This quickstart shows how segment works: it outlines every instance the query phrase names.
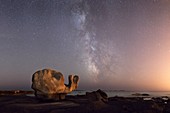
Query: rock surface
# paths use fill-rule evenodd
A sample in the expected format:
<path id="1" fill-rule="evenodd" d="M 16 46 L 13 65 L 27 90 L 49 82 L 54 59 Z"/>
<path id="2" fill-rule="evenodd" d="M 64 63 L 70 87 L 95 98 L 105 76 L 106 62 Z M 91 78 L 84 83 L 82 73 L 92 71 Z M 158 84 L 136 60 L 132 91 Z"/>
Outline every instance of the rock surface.
<path id="1" fill-rule="evenodd" d="M 66 94 L 71 92 L 77 88 L 79 80 L 79 77 L 77 75 L 73 76 L 74 75 L 69 75 L 68 80 L 69 78 L 69 83 L 68 85 L 64 84 L 64 77 L 62 73 L 54 70 L 48 69 L 42 69 L 44 70 L 40 70 L 34 73 L 32 77 L 32 88 L 35 92 L 35 96 L 38 98 L 43 99 L 53 99 L 58 100 L 65 99 L 65 96 Z"/>
<path id="2" fill-rule="evenodd" d="M 99 89 L 99 90 L 91 92 L 86 92 L 86 97 L 88 100 L 89 106 L 87 106 L 88 110 L 89 108 L 92 109 L 99 109 L 97 110 L 103 109 L 107 107 L 108 98 L 107 94 L 103 91 Z"/>
<path id="3" fill-rule="evenodd" d="M 86 92 L 86 95 L 90 101 L 97 101 L 108 102 L 108 98 L 107 94 L 103 91 L 99 89 L 96 91 L 90 92 Z"/>
<path id="4" fill-rule="evenodd" d="M 0 113 L 170 113 L 170 101 L 169 97 L 150 97 L 153 99 L 149 100 L 144 100 L 145 97 L 110 97 L 107 102 L 103 102 L 98 96 L 96 96 L 96 92 L 101 92 L 99 91 L 98 91 L 91 92 L 91 95 L 77 95 L 75 96 L 71 95 L 67 95 L 65 100 L 59 101 L 41 101 L 37 100 L 34 96 L 16 95 L 1 95 L 0 98 Z M 90 96 L 91 96 L 98 97 L 95 99 L 96 98 L 91 99 Z"/>

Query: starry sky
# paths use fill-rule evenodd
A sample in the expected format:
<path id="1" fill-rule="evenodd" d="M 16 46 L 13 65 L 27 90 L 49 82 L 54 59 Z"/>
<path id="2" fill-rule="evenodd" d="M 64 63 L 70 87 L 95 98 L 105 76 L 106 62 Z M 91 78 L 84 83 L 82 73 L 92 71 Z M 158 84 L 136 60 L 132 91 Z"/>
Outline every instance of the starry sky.
<path id="1" fill-rule="evenodd" d="M 80 76 L 80 81 L 78 89 L 105 89 L 126 90 L 155 91 L 170 91 L 170 0 L 0 0 L 0 89 L 31 89 L 31 79 L 34 72 L 40 69 L 49 68 L 54 69 L 63 73 L 65 78 L 65 82 L 68 83 L 67 76 L 70 74 L 76 74 Z"/>

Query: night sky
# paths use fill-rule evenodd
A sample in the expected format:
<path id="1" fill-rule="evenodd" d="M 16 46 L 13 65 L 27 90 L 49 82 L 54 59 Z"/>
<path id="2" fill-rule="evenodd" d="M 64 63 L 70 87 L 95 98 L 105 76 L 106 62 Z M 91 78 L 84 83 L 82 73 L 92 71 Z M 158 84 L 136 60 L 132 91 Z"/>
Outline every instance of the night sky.
<path id="1" fill-rule="evenodd" d="M 39 69 L 50 68 L 60 71 L 64 74 L 66 83 L 68 74 L 76 74 L 80 76 L 80 81 L 78 89 L 98 89 L 135 90 L 147 91 L 148 90 L 170 90 L 170 0 L 0 0 L 0 89 L 31 89 L 31 82 L 32 74 Z"/>

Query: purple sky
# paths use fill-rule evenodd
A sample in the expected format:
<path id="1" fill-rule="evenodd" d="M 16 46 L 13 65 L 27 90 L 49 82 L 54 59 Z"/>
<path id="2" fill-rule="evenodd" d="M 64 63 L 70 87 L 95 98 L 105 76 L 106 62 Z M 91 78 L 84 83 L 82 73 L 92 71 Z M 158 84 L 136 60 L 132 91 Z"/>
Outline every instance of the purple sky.
<path id="1" fill-rule="evenodd" d="M 0 89 L 30 89 L 31 85 L 31 78 L 33 73 L 39 69 L 50 68 L 60 71 L 64 74 L 66 82 L 67 84 L 67 76 L 70 74 L 76 74 L 80 76 L 79 89 L 96 89 L 100 88 L 105 89 L 143 90 L 170 90 L 170 0 L 0 0 Z"/>

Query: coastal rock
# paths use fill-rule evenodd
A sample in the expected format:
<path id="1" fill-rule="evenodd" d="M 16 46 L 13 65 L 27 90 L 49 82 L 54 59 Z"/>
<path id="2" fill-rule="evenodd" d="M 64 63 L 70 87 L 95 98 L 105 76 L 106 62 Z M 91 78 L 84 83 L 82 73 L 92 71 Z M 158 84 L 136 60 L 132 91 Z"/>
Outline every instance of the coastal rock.
<path id="1" fill-rule="evenodd" d="M 167 99 L 166 98 L 167 103 L 165 105 L 163 101 L 155 101 L 154 97 L 152 100 L 146 101 L 142 99 L 146 97 L 119 97 L 117 96 L 113 97 L 109 97 L 107 104 L 100 100 L 96 101 L 89 100 L 86 95 L 67 95 L 67 100 L 65 101 L 56 102 L 46 101 L 41 101 L 37 100 L 34 96 L 20 95 L 1 95 L 0 98 L 0 113 L 43 113 L 41 112 L 50 113 L 100 113 L 170 113 L 170 105 L 169 96 L 167 101 Z M 9 93 L 7 92 L 9 91 L 5 92 L 3 93 Z"/>
<path id="2" fill-rule="evenodd" d="M 64 77 L 62 73 L 54 70 L 48 69 L 45 69 L 37 71 L 32 75 L 32 89 L 36 92 L 34 93 L 37 98 L 48 99 L 54 99 L 56 100 L 65 99 L 65 96 L 66 94 L 71 92 L 77 88 L 79 80 L 79 77 L 77 75 L 73 76 L 74 75 L 69 75 L 68 80 L 69 78 L 69 83 L 68 85 L 64 84 Z"/>
<path id="3" fill-rule="evenodd" d="M 151 96 L 149 94 L 143 93 L 144 94 L 139 93 L 135 93 L 131 95 L 134 96 Z"/>
<path id="4" fill-rule="evenodd" d="M 103 91 L 99 89 L 99 90 L 91 92 L 86 92 L 86 96 L 87 96 L 89 100 L 94 101 L 99 101 L 108 102 L 108 98 L 107 94 Z"/>
<path id="5" fill-rule="evenodd" d="M 92 110 L 90 111 L 102 109 L 107 107 L 107 104 L 106 103 L 108 102 L 108 98 L 107 94 L 103 91 L 99 89 L 99 90 L 91 92 L 86 92 L 86 96 L 88 100 L 89 103 L 88 104 L 87 109 Z"/>

